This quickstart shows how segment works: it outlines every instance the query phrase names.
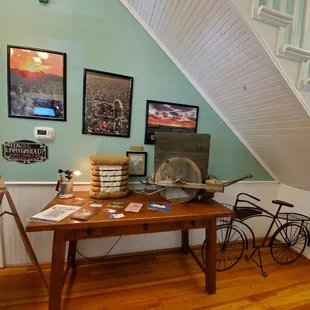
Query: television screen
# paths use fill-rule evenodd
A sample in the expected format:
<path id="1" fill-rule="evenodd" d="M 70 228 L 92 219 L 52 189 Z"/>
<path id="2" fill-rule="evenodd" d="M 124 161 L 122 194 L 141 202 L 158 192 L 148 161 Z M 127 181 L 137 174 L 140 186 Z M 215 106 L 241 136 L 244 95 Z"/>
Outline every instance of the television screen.
<path id="1" fill-rule="evenodd" d="M 54 109 L 45 107 L 40 107 L 36 106 L 34 109 L 34 115 L 39 116 L 55 117 L 55 113 Z"/>

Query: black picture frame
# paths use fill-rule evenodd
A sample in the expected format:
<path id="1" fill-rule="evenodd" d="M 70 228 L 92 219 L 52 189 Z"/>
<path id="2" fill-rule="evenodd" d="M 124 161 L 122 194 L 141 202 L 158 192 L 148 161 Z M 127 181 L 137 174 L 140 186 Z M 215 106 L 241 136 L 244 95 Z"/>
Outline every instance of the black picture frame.
<path id="1" fill-rule="evenodd" d="M 162 132 L 176 132 L 196 133 L 197 131 L 198 120 L 199 112 L 199 108 L 198 106 L 166 102 L 151 100 L 147 100 L 146 114 L 145 133 L 145 144 L 154 144 L 155 141 L 151 138 L 155 135 L 156 130 Z M 182 122 L 177 119 L 181 117 L 186 117 L 187 121 L 184 121 L 184 127 L 180 126 L 180 124 L 173 126 L 172 124 L 168 125 L 163 125 L 159 123 L 163 123 L 167 120 L 175 123 Z M 150 111 L 152 109 L 157 112 L 153 115 Z M 150 119 L 152 115 L 154 121 L 152 125 Z M 156 126 L 155 123 L 157 117 L 158 124 Z M 191 117 L 190 114 L 195 115 L 195 118 Z M 192 127 L 192 123 L 194 123 L 194 127 Z M 160 114 L 163 117 L 159 117 Z"/>
<path id="2" fill-rule="evenodd" d="M 127 150 L 126 155 L 129 159 L 129 176 L 146 176 L 147 168 L 147 152 L 132 151 L 128 151 Z M 142 168 L 143 172 L 141 173 L 133 173 L 133 170 L 131 166 L 131 155 L 141 155 L 144 159 L 142 163 Z"/>
<path id="3" fill-rule="evenodd" d="M 83 120 L 82 133 L 90 135 L 110 136 L 130 138 L 133 83 L 133 77 L 124 75 L 84 68 L 83 96 Z"/>
<path id="4" fill-rule="evenodd" d="M 7 81 L 8 103 L 8 117 L 13 118 L 20 118 L 46 120 L 63 121 L 67 121 L 67 57 L 66 53 L 38 48 L 12 45 L 7 45 Z"/>

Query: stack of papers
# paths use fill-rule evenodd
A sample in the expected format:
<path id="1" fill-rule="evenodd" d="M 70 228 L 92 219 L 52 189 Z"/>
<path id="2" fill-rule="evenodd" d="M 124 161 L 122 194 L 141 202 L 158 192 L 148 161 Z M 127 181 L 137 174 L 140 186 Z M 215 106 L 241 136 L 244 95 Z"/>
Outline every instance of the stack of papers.
<path id="1" fill-rule="evenodd" d="M 56 223 L 60 221 L 65 218 L 79 209 L 81 208 L 79 207 L 70 206 L 64 205 L 54 205 L 54 206 L 35 215 L 27 219 L 29 221 L 34 221 L 48 223 Z"/>

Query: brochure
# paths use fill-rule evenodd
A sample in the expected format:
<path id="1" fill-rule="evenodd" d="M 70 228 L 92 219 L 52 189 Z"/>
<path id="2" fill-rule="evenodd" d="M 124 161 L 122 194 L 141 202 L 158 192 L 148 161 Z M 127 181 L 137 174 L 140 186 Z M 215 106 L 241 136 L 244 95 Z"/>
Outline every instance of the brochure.
<path id="1" fill-rule="evenodd" d="M 98 212 L 84 208 L 80 210 L 79 210 L 73 214 L 71 216 L 72 219 L 77 220 L 86 221 L 95 215 Z"/>

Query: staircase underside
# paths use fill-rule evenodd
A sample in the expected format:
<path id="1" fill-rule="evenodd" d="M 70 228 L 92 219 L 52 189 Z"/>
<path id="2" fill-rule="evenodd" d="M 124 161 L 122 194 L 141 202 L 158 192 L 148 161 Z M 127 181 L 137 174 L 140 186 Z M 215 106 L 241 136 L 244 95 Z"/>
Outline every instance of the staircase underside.
<path id="1" fill-rule="evenodd" d="M 273 177 L 283 183 L 305 189 L 310 189 L 308 178 L 310 174 L 310 119 L 300 102 L 259 41 L 249 28 L 230 1 L 220 0 L 120 0 L 166 53 L 213 108 Z"/>

